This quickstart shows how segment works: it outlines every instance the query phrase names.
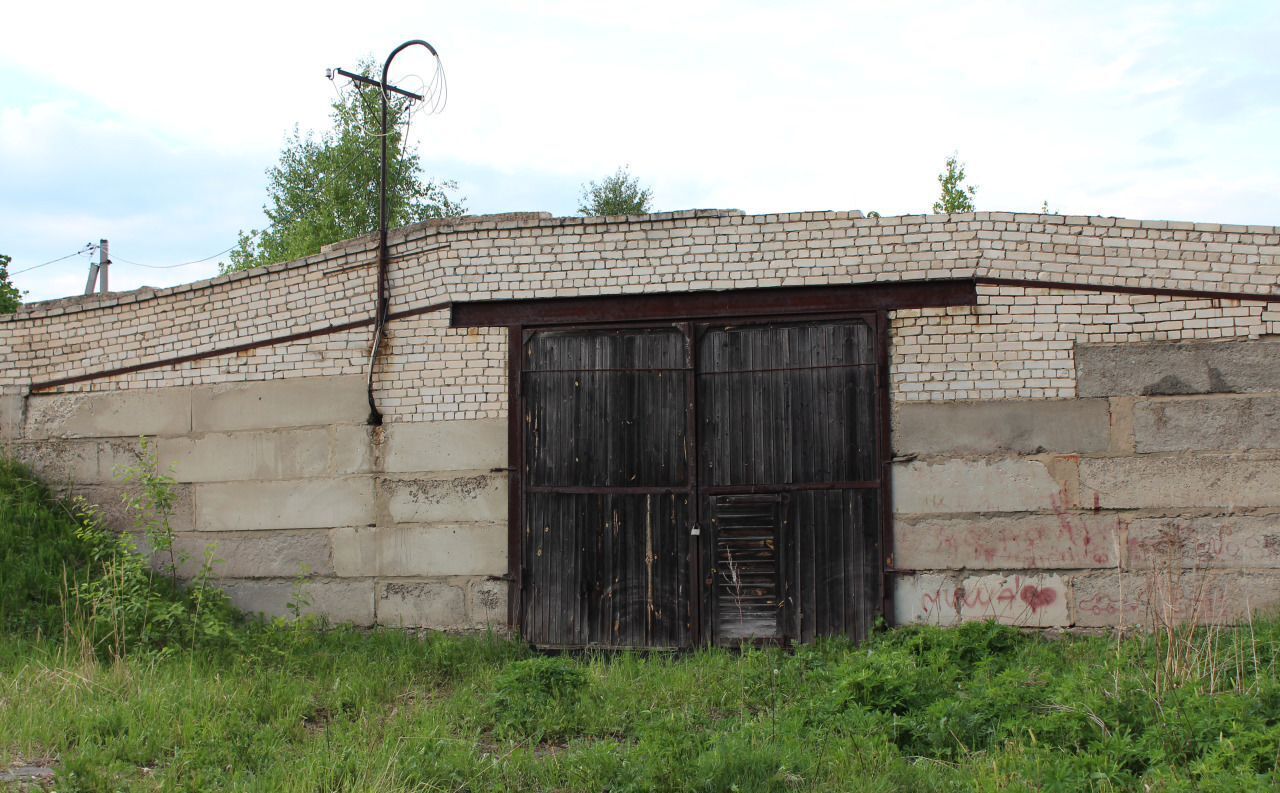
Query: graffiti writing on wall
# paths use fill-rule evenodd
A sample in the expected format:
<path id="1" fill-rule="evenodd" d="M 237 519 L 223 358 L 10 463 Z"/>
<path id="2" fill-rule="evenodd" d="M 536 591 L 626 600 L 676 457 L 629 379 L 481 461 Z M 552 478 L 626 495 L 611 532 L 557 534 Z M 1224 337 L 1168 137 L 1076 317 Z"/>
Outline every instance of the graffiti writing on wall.
<path id="1" fill-rule="evenodd" d="M 1013 623 L 1044 621 L 1047 612 L 1065 612 L 1066 605 L 1061 583 L 1057 578 L 988 575 L 968 578 L 959 584 L 941 586 L 920 593 L 917 608 L 920 615 L 930 622 L 958 619 L 982 619 L 991 618 Z"/>

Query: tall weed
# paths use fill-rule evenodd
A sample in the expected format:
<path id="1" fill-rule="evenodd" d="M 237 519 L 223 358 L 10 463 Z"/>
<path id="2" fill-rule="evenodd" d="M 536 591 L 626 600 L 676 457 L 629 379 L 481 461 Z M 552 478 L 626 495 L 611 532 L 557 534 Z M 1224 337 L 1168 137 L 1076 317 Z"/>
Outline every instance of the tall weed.
<path id="1" fill-rule="evenodd" d="M 191 560 L 177 550 L 172 518 L 176 500 L 176 479 L 159 471 L 155 449 L 146 437 L 141 438 L 136 462 L 116 470 L 116 478 L 127 486 L 123 499 L 131 524 L 129 530 L 117 532 L 106 525 L 99 507 L 77 498 L 74 503 L 79 524 L 74 534 L 90 560 L 84 577 L 75 583 L 70 592 L 67 624 L 74 642 L 104 656 L 120 660 L 134 651 L 174 652 L 177 648 L 213 643 L 237 643 L 240 635 L 233 629 L 238 617 L 225 595 L 212 584 L 212 570 L 216 561 L 214 548 L 207 548 L 192 578 L 184 585 L 179 578 L 179 568 Z M 137 536 L 144 537 L 150 549 L 150 557 L 140 551 Z"/>

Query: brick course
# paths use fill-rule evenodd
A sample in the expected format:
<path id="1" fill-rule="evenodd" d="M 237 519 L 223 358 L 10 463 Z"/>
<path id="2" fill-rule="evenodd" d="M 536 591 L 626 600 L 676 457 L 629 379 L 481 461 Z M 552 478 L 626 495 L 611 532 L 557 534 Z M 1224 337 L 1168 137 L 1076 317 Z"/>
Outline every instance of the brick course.
<path id="1" fill-rule="evenodd" d="M 1072 284 L 1071 289 L 984 284 L 976 307 L 897 312 L 893 318 L 894 396 L 900 400 L 1055 398 L 1075 396 L 1073 343 L 1239 338 L 1280 332 L 1280 306 L 1273 302 L 1080 291 L 1090 286 L 1235 292 L 1275 297 L 1280 291 L 1280 228 L 1008 213 L 863 218 L 858 212 L 823 212 L 749 216 L 730 211 L 699 210 L 624 218 L 553 218 L 539 214 L 431 222 L 395 231 L 391 238 L 391 312 L 422 311 L 457 300 L 574 296 L 978 277 Z M 368 320 L 373 307 L 373 239 L 363 238 L 332 246 L 314 257 L 182 286 L 36 304 L 0 321 L 0 351 L 11 364 L 0 376 L 0 393 L 23 393 L 28 385 L 260 342 L 263 347 L 66 386 L 62 390 L 118 389 L 352 373 L 367 359 L 369 325 L 272 345 L 272 340 Z M 389 414 L 413 420 L 501 417 L 504 411 L 505 339 L 500 332 L 451 330 L 445 309 L 391 322 L 391 346 L 377 377 Z"/>
<path id="2" fill-rule="evenodd" d="M 1135 621 L 1152 605 L 1152 569 L 1192 580 L 1203 566 L 1214 567 L 1214 605 L 1230 620 L 1259 605 L 1278 606 L 1280 366 L 1266 337 L 1280 334 L 1280 228 L 1009 213 L 864 218 L 854 211 L 755 215 L 703 210 L 623 218 L 556 218 L 535 214 L 429 222 L 391 234 L 391 324 L 373 377 L 385 427 L 365 427 L 364 379 L 372 336 L 374 249 L 371 237 L 340 243 L 310 258 L 186 285 L 33 304 L 0 321 L 0 439 L 56 482 L 109 506 L 120 494 L 110 476 L 140 434 L 156 435 L 163 458 L 178 465 L 183 548 L 218 540 L 228 557 L 225 585 L 240 604 L 279 613 L 302 563 L 315 573 L 315 609 L 356 622 L 470 629 L 502 621 L 505 611 L 506 424 L 508 339 L 504 328 L 449 328 L 449 302 L 977 278 L 977 305 L 890 313 L 896 559 L 892 561 L 898 618 L 946 623 L 988 617 L 1031 626 L 1102 626 Z M 88 375 L 84 382 L 43 387 L 39 384 Z"/>

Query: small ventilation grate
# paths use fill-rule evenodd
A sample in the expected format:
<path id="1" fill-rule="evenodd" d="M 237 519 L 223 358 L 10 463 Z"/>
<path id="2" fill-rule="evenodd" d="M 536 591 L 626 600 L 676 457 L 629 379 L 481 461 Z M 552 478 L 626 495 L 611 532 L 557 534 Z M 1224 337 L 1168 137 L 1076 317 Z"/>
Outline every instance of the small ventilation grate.
<path id="1" fill-rule="evenodd" d="M 782 602 L 781 571 L 779 547 L 780 499 L 778 495 L 737 495 L 714 497 L 712 521 L 715 533 L 716 551 L 715 566 L 717 639 L 733 641 L 778 638 Z"/>

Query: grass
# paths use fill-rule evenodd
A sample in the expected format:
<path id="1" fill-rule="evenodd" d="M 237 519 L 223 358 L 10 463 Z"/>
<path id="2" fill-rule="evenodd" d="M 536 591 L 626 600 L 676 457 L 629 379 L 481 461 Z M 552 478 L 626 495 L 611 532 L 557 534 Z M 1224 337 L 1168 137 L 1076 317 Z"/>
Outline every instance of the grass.
<path id="1" fill-rule="evenodd" d="M 112 662 L 78 655 L 59 642 L 11 637 L 0 641 L 0 764 L 52 757 L 59 769 L 57 790 L 433 791 L 564 790 L 778 791 L 793 790 L 939 791 L 952 790 L 1274 790 L 1279 785 L 1280 685 L 1274 674 L 1280 626 L 1269 624 L 1234 636 L 1259 648 L 1261 668 L 1227 690 L 1209 696 L 1193 681 L 1154 697 L 1149 669 L 1158 660 L 1150 640 L 1043 639 L 983 623 L 954 630 L 919 628 L 890 631 L 863 648 L 833 641 L 795 650 L 535 658 L 518 643 L 492 637 L 415 637 L 401 632 L 249 626 L 256 649 L 146 654 Z"/>
<path id="2" fill-rule="evenodd" d="M 76 531 L 79 524 L 72 509 L 54 500 L 45 485 L 30 475 L 23 466 L 0 456 L 0 631 L 49 633 L 58 630 L 62 620 L 62 606 L 66 583 L 82 574 L 88 563 L 88 550 L 77 540 Z"/>
<path id="3" fill-rule="evenodd" d="M 1206 633 L 1191 628 L 1118 640 L 1099 637 L 1045 637 L 981 622 L 955 629 L 909 628 L 886 631 L 862 646 L 834 640 L 795 649 L 545 657 L 497 636 L 455 637 L 321 627 L 307 622 L 238 620 L 221 630 L 127 645 L 94 643 L 71 627 L 47 629 L 67 562 L 51 554 L 7 557 L 28 587 L 2 590 L 9 610 L 0 637 L 0 767 L 33 762 L 56 766 L 58 791 L 492 791 L 525 790 L 595 791 L 1259 791 L 1280 789 L 1280 620 Z M 20 512 L 6 511 L 5 488 L 28 487 L 28 473 L 0 467 L 0 548 L 55 532 L 79 576 L 95 581 L 91 554 L 81 554 L 54 516 L 72 514 L 43 495 Z M 161 587 L 144 600 L 165 611 L 191 607 L 181 594 L 168 593 Z"/>

